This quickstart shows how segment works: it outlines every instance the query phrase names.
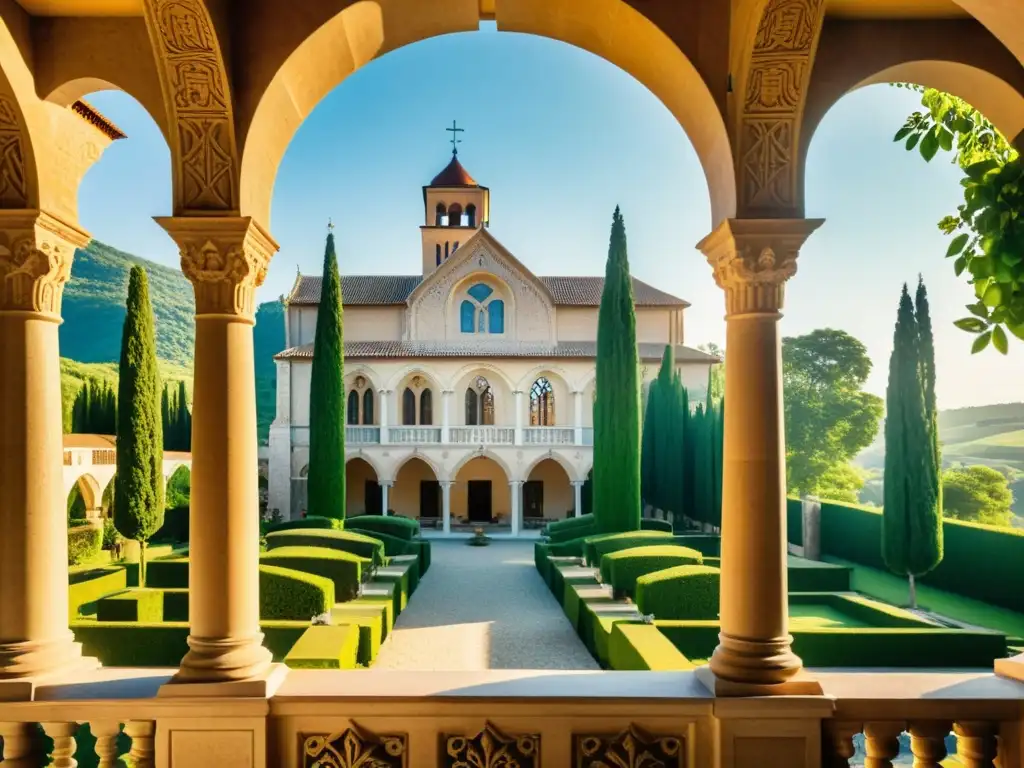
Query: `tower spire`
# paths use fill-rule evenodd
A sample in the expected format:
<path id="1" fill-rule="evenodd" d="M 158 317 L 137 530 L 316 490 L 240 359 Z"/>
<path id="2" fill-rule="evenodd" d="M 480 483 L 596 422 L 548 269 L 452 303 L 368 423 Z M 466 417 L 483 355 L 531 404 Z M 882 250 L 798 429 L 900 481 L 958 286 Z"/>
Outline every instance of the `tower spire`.
<path id="1" fill-rule="evenodd" d="M 458 128 L 455 120 L 453 120 L 453 124 L 451 128 L 446 128 L 447 131 L 452 133 L 452 138 L 450 139 L 453 149 L 453 156 L 457 156 L 457 144 L 462 142 L 457 135 L 460 132 L 464 132 L 464 129 Z"/>

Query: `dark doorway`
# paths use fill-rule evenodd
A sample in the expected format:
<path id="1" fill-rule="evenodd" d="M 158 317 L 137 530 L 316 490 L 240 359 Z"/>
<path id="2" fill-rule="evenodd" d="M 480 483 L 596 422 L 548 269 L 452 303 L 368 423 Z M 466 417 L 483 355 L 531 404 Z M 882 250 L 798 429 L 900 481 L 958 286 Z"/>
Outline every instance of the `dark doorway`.
<path id="1" fill-rule="evenodd" d="M 543 481 L 535 480 L 524 482 L 523 489 L 523 497 L 524 517 L 535 517 L 540 518 L 544 516 L 543 490 L 544 490 Z"/>
<path id="2" fill-rule="evenodd" d="M 492 519 L 492 485 L 490 480 L 469 480 L 468 485 L 468 494 L 467 511 L 470 522 L 490 523 Z"/>
<path id="3" fill-rule="evenodd" d="M 382 489 L 378 482 L 374 480 L 366 480 L 364 487 L 364 501 L 365 513 L 369 515 L 381 515 L 383 506 L 382 501 Z"/>
<path id="4" fill-rule="evenodd" d="M 441 499 L 441 489 L 438 481 L 434 480 L 423 480 L 420 484 L 420 518 L 431 518 L 435 519 L 440 517 Z"/>

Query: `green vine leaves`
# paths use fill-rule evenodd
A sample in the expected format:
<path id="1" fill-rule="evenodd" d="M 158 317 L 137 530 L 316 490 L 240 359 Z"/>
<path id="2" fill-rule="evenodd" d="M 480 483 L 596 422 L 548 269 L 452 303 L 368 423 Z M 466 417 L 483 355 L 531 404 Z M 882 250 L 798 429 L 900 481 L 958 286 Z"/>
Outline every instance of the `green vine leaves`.
<path id="1" fill-rule="evenodd" d="M 956 214 L 944 217 L 938 224 L 941 231 L 952 237 L 945 256 L 954 260 L 953 267 L 957 276 L 968 273 L 977 301 L 967 306 L 970 315 L 954 322 L 958 328 L 975 335 L 971 352 L 977 353 L 991 346 L 1004 355 L 1008 352 L 1008 332 L 1024 341 L 1024 166 L 1019 155 L 991 123 L 963 100 L 943 92 L 907 84 L 896 84 L 922 93 L 922 104 L 928 112 L 915 112 L 895 135 L 894 141 L 903 142 L 909 152 L 916 148 L 926 161 L 931 161 L 939 151 L 956 151 L 953 159 L 963 170 L 964 203 L 958 207 Z"/>

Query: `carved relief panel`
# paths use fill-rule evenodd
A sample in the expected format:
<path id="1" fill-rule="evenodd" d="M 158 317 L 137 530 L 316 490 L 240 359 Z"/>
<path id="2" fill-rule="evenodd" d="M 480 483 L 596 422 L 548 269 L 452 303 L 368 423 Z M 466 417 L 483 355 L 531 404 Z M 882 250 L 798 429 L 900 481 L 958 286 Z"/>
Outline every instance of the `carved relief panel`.
<path id="1" fill-rule="evenodd" d="M 441 762 L 442 768 L 538 768 L 540 764 L 540 735 L 533 734 L 506 735 L 488 722 L 482 731 L 472 738 L 456 735 L 447 735 L 443 737 L 443 751 Z"/>
<path id="2" fill-rule="evenodd" d="M 324 736 L 320 735 L 307 736 L 303 742 L 301 765 L 305 768 L 405 768 L 407 764 L 407 737 L 403 734 L 371 734 L 354 725 L 344 731 Z"/>
<path id="3" fill-rule="evenodd" d="M 649 734 L 633 724 L 617 735 L 597 735 L 574 734 L 573 755 L 573 764 L 575 768 L 664 768 L 685 768 L 686 762 L 685 757 L 684 740 L 681 736 Z"/>

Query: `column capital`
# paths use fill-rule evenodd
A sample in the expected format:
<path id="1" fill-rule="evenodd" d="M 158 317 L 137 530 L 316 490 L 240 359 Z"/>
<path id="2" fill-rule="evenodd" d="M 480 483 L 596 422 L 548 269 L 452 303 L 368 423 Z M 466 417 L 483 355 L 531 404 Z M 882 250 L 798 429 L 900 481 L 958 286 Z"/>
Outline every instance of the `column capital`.
<path id="1" fill-rule="evenodd" d="M 166 230 L 179 247 L 182 271 L 193 284 L 196 296 L 196 315 L 210 314 L 231 315 L 254 321 L 254 290 L 263 283 L 271 257 L 278 249 L 278 243 L 250 217 L 159 217 L 155 220 Z"/>
<path id="2" fill-rule="evenodd" d="M 452 480 L 441 480 L 437 483 L 443 488 L 450 488 L 456 484 L 456 481 Z"/>
<path id="3" fill-rule="evenodd" d="M 0 210 L 0 311 L 16 311 L 38 313 L 59 320 L 64 286 L 69 278 L 76 248 L 84 248 L 92 238 L 79 228 L 38 209 Z"/>
<path id="4" fill-rule="evenodd" d="M 725 291 L 727 316 L 735 315 L 778 312 L 784 304 L 784 284 L 797 272 L 796 260 L 800 249 L 808 237 L 823 223 L 824 219 L 726 219 L 697 245 L 711 265 L 716 283 Z"/>
<path id="5" fill-rule="evenodd" d="M 524 480 L 520 480 L 516 479 L 518 480 L 510 480 L 509 482 L 510 486 L 521 485 L 522 485 L 526 482 Z"/>

